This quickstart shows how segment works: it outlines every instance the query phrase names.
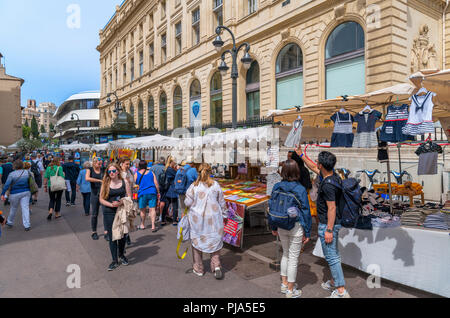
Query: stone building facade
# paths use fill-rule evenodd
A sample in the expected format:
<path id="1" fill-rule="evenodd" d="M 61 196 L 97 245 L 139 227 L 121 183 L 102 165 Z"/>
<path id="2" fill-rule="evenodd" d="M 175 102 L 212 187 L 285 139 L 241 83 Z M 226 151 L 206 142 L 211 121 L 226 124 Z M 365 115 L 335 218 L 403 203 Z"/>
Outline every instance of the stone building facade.
<path id="1" fill-rule="evenodd" d="M 217 69 L 221 61 L 221 53 L 217 53 L 211 43 L 216 38 L 215 29 L 219 23 L 229 27 L 235 35 L 237 44 L 247 42 L 251 45 L 250 54 L 255 61 L 248 72 L 239 61 L 238 98 L 238 120 L 265 116 L 269 110 L 300 106 L 343 95 L 361 94 L 408 81 L 408 76 L 413 72 L 424 69 L 441 69 L 450 67 L 450 18 L 446 1 L 438 0 L 248 0 L 239 1 L 223 0 L 175 0 L 171 1 L 153 0 L 128 0 L 116 7 L 115 14 L 100 33 L 100 43 L 97 49 L 100 53 L 101 79 L 100 127 L 109 127 L 115 118 L 114 101 L 107 103 L 107 93 L 116 92 L 126 111 L 133 114 L 137 128 L 158 128 L 162 130 L 191 126 L 195 115 L 192 109 L 195 101 L 203 125 L 232 119 L 232 81 L 229 73 L 222 77 Z M 221 37 L 225 41 L 224 50 L 231 48 L 230 36 L 225 31 Z M 225 61 L 231 68 L 231 59 L 228 54 Z"/>
<path id="2" fill-rule="evenodd" d="M 0 145 L 8 146 L 18 141 L 22 137 L 21 120 L 21 88 L 24 82 L 23 79 L 8 75 L 4 66 L 2 63 L 2 56 L 0 53 Z"/>
<path id="3" fill-rule="evenodd" d="M 22 126 L 26 121 L 30 126 L 33 117 L 36 118 L 39 130 L 40 132 L 41 126 L 44 126 L 46 133 L 49 133 L 50 129 L 50 124 L 56 125 L 56 120 L 53 116 L 57 109 L 56 104 L 47 102 L 43 103 L 40 103 L 38 107 L 35 100 L 27 100 L 27 107 L 22 110 Z"/>

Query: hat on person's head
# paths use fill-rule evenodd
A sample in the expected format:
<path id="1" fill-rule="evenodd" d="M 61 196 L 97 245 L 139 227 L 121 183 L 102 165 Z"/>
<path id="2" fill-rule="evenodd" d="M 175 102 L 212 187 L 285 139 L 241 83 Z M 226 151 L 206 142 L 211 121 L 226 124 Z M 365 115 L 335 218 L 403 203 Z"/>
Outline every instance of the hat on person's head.
<path id="1" fill-rule="evenodd" d="M 186 160 L 183 160 L 180 164 L 180 166 L 184 167 L 187 163 L 186 164 Z"/>

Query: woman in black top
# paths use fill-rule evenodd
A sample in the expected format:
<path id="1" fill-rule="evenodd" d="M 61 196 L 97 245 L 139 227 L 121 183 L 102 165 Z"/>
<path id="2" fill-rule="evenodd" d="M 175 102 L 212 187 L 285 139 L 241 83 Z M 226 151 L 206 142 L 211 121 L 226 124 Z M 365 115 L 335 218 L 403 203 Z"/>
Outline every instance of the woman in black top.
<path id="1" fill-rule="evenodd" d="M 98 240 L 99 238 L 97 232 L 97 228 L 99 209 L 100 205 L 99 198 L 100 189 L 102 184 L 103 175 L 102 166 L 102 159 L 97 157 L 93 161 L 93 166 L 86 171 L 86 181 L 91 182 L 91 197 L 92 215 L 91 219 L 92 237 L 93 240 Z M 107 233 L 105 227 L 105 238 L 107 241 Z"/>
<path id="2" fill-rule="evenodd" d="M 124 254 L 125 252 L 126 237 L 125 236 L 121 239 L 117 241 L 112 241 L 112 228 L 117 210 L 117 208 L 123 205 L 122 199 L 125 197 L 131 198 L 131 188 L 128 180 L 122 178 L 120 167 L 116 164 L 110 164 L 107 169 L 100 192 L 100 202 L 103 207 L 104 224 L 108 234 L 110 249 L 113 261 L 108 268 L 108 271 L 112 271 L 119 266 L 118 257 L 119 256 L 122 265 L 126 266 L 128 265 L 128 261 Z"/>

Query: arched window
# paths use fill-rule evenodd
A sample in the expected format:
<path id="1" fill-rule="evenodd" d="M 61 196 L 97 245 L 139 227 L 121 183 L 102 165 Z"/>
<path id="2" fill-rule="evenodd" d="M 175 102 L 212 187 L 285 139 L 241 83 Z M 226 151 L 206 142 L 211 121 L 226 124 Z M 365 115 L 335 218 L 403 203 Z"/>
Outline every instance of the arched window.
<path id="1" fill-rule="evenodd" d="M 165 93 L 166 92 L 162 92 L 160 96 L 160 116 L 159 127 L 159 131 L 167 131 L 167 97 Z"/>
<path id="2" fill-rule="evenodd" d="M 182 118 L 183 120 L 182 111 L 182 91 L 180 86 L 176 86 L 174 93 L 173 102 L 173 129 L 182 127 Z"/>
<path id="3" fill-rule="evenodd" d="M 154 100 L 152 96 L 151 96 L 148 102 L 148 128 L 154 128 L 155 124 L 154 105 Z"/>
<path id="4" fill-rule="evenodd" d="M 253 61 L 250 68 L 247 73 L 246 82 L 247 107 L 247 120 L 256 119 L 260 117 L 260 74 L 259 65 L 257 61 Z"/>
<path id="5" fill-rule="evenodd" d="M 303 105 L 303 56 L 300 47 L 294 43 L 290 43 L 281 50 L 277 58 L 276 65 L 277 96 L 277 109 L 285 109 Z"/>
<path id="6" fill-rule="evenodd" d="M 200 83 L 197 79 L 192 82 L 192 83 L 190 87 L 190 105 L 189 103 L 190 109 L 190 126 L 193 127 L 198 121 L 200 125 L 201 123 L 201 87 Z"/>
<path id="7" fill-rule="evenodd" d="M 143 127 L 144 129 L 144 109 L 142 101 L 140 99 L 138 106 L 138 128 L 142 129 Z"/>
<path id="8" fill-rule="evenodd" d="M 211 98 L 210 103 L 210 117 L 211 125 L 215 125 L 220 123 L 223 121 L 222 104 L 222 78 L 220 72 L 216 72 L 213 76 L 211 80 L 211 89 L 210 94 Z"/>
<path id="9" fill-rule="evenodd" d="M 326 80 L 326 99 L 330 99 L 345 95 L 357 95 L 365 93 L 365 59 L 364 55 L 365 49 L 365 38 L 363 29 L 357 22 L 344 22 L 336 27 L 330 35 L 327 40 L 325 52 Z"/>
<path id="10" fill-rule="evenodd" d="M 133 123 L 136 124 L 135 121 L 135 114 L 134 107 L 132 104 L 130 107 L 130 115 L 131 115 L 133 119 Z"/>

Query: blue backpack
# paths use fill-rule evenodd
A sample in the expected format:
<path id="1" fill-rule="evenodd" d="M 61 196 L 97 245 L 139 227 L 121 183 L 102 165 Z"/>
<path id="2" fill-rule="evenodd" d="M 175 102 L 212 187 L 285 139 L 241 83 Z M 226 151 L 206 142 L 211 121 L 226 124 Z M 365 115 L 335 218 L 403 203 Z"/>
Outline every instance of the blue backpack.
<path id="1" fill-rule="evenodd" d="M 340 183 L 337 183 L 330 179 L 330 183 L 341 189 L 341 195 L 338 209 L 340 214 L 341 220 L 341 226 L 348 228 L 355 228 L 362 213 L 362 192 L 358 182 L 355 178 L 351 178 L 343 180 L 342 181 L 339 177 Z"/>
<path id="2" fill-rule="evenodd" d="M 178 172 L 175 178 L 175 185 L 174 189 L 175 193 L 179 195 L 183 195 L 186 194 L 187 190 L 187 170 L 183 168 L 180 172 L 179 174 Z"/>
<path id="3" fill-rule="evenodd" d="M 279 228 L 290 231 L 295 227 L 295 224 L 299 221 L 299 217 L 298 213 L 295 217 L 290 216 L 287 209 L 293 208 L 297 208 L 300 212 L 301 204 L 300 202 L 293 193 L 281 190 L 273 191 L 271 199 L 269 201 L 269 206 L 268 221 L 271 228 Z"/>

